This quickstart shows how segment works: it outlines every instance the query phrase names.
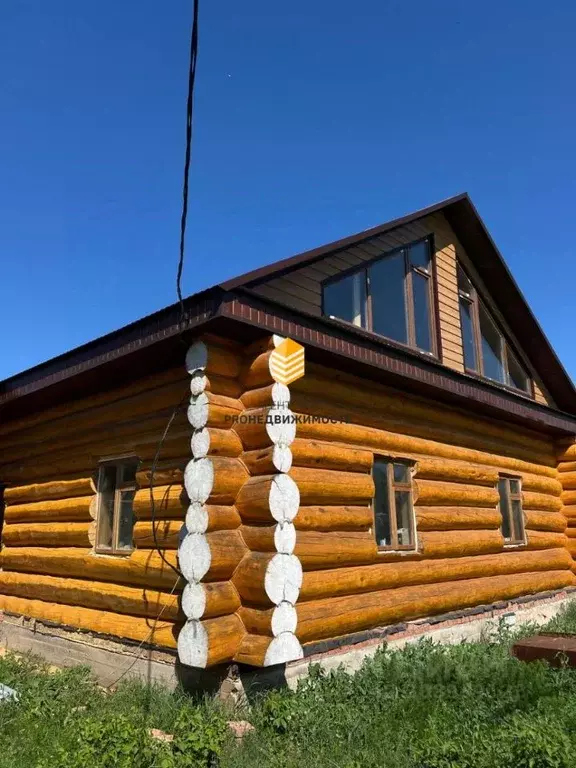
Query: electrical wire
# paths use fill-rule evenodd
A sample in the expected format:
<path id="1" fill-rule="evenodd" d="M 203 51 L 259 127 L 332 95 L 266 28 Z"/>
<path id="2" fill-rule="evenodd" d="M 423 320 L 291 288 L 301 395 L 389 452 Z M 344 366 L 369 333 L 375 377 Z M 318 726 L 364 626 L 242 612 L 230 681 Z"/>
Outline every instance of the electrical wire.
<path id="1" fill-rule="evenodd" d="M 182 575 L 179 569 L 168 560 L 162 548 L 160 547 L 157 536 L 156 523 L 156 511 L 154 495 L 154 476 L 156 471 L 162 448 L 171 427 L 178 413 L 189 398 L 189 394 L 186 393 L 175 408 L 172 413 L 167 423 L 159 443 L 151 465 L 149 489 L 150 495 L 152 532 L 154 541 L 154 546 L 164 563 L 170 567 L 179 577 Z"/>
<path id="2" fill-rule="evenodd" d="M 182 208 L 180 232 L 180 253 L 177 272 L 176 286 L 180 310 L 180 321 L 182 325 L 185 318 L 185 311 L 181 285 L 185 256 L 185 244 L 188 208 L 189 176 L 191 157 L 195 81 L 196 75 L 198 51 L 199 1 L 193 0 L 193 15 L 190 46 L 188 89 L 186 112 L 186 144 L 182 201 Z"/>
<path id="3" fill-rule="evenodd" d="M 142 653 L 143 646 L 151 640 L 157 624 L 168 606 L 167 602 L 162 608 L 154 620 L 154 624 L 150 631 L 142 641 L 138 644 L 134 658 L 118 677 L 103 686 L 103 687 L 107 689 L 118 684 L 134 666 L 139 659 Z M 168 596 L 173 596 L 180 579 L 177 579 L 174 584 Z"/>
<path id="4" fill-rule="evenodd" d="M 184 330 L 186 319 L 186 313 L 182 291 L 182 277 L 185 258 L 185 245 L 188 210 L 189 188 L 189 182 L 193 128 L 194 93 L 198 54 L 199 0 L 193 0 L 193 14 L 190 41 L 190 49 L 188 79 L 188 88 L 186 108 L 186 134 L 184 171 L 182 195 L 182 209 L 180 227 L 180 237 L 179 258 L 176 279 L 176 289 L 180 312 L 179 317 L 180 335 Z M 150 477 L 150 495 L 152 522 L 152 530 L 155 547 L 163 561 L 176 573 L 181 576 L 179 569 L 169 562 L 159 545 L 156 532 L 155 503 L 153 490 L 154 486 L 154 478 L 163 445 L 170 429 L 178 413 L 189 396 L 188 393 L 174 409 L 168 421 L 163 434 L 160 440 L 151 466 Z"/>

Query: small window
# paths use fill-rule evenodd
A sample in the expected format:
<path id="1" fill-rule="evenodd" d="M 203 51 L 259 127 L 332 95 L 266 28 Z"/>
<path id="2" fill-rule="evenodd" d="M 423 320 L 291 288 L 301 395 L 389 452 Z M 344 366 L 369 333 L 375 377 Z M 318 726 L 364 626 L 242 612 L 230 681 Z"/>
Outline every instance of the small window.
<path id="1" fill-rule="evenodd" d="M 479 298 L 476 290 L 460 264 L 458 264 L 458 284 L 464 363 L 467 371 L 477 373 L 488 379 L 533 396 L 531 379 L 483 303 Z"/>
<path id="2" fill-rule="evenodd" d="M 365 267 L 343 277 L 329 280 L 323 287 L 323 310 L 325 315 L 345 321 L 366 329 L 389 339 L 430 354 L 436 354 L 434 309 L 432 283 L 432 252 L 430 239 L 425 239 L 385 254 L 372 261 Z"/>
<path id="3" fill-rule="evenodd" d="M 96 551 L 111 554 L 126 554 L 133 550 L 133 529 L 134 525 L 133 502 L 136 489 L 136 472 L 139 461 L 135 458 L 131 457 L 105 462 L 100 465 L 98 480 L 98 506 Z"/>
<path id="4" fill-rule="evenodd" d="M 499 499 L 499 508 L 502 519 L 501 531 L 506 544 L 525 544 L 524 516 L 522 506 L 521 479 L 512 477 L 500 476 L 498 483 Z"/>
<path id="5" fill-rule="evenodd" d="M 399 462 L 376 456 L 374 460 L 373 471 L 373 478 L 375 486 L 375 494 L 373 502 L 374 524 L 374 536 L 379 549 L 394 550 L 415 550 L 415 529 L 412 499 L 412 465 L 406 462 Z"/>

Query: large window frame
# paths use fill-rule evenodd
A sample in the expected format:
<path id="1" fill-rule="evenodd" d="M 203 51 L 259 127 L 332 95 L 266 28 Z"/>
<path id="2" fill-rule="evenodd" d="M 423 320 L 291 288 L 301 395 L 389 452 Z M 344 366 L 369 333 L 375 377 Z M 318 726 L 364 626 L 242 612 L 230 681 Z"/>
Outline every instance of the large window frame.
<path id="1" fill-rule="evenodd" d="M 375 455 L 373 461 L 373 469 L 372 474 L 375 485 L 375 493 L 372 503 L 373 524 L 372 532 L 379 552 L 417 552 L 417 541 L 416 518 L 414 507 L 413 490 L 413 477 L 415 470 L 415 464 L 412 460 Z M 401 543 L 399 531 L 405 530 L 398 527 L 398 508 L 397 504 L 399 495 L 403 496 L 407 504 L 406 519 L 409 543 Z M 382 531 L 382 521 L 384 527 L 388 528 L 390 541 L 383 544 L 378 533 Z"/>
<path id="2" fill-rule="evenodd" d="M 465 371 L 469 374 L 481 377 L 511 391 L 534 399 L 534 380 L 527 367 L 515 348 L 494 318 L 486 303 L 480 296 L 470 275 L 459 260 L 457 264 L 458 278 L 458 297 Z M 504 381 L 487 375 L 482 345 L 481 311 L 499 337 L 500 343 L 499 351 Z M 466 360 L 467 340 L 465 336 L 464 307 L 468 309 L 471 325 L 474 360 L 474 367 L 470 366 Z M 510 372 L 511 361 L 515 361 L 517 365 L 525 375 L 527 382 L 527 389 L 519 387 L 512 383 L 513 379 Z M 462 288 L 460 278 L 460 272 L 468 283 L 467 290 Z"/>
<path id="3" fill-rule="evenodd" d="M 432 234 L 410 242 L 371 259 L 358 266 L 352 267 L 322 281 L 322 314 L 332 319 L 383 338 L 395 345 L 438 359 L 440 347 L 438 335 L 438 327 L 435 270 L 435 252 Z M 402 341 L 378 332 L 373 325 L 374 313 L 371 280 L 371 268 L 382 261 L 400 255 L 404 257 L 404 276 L 403 289 L 407 342 Z M 363 302 L 359 312 L 359 322 L 352 322 L 326 312 L 325 292 L 327 287 L 356 275 L 360 276 L 362 282 Z M 425 349 L 417 344 L 416 313 L 415 309 L 414 278 L 415 274 L 427 281 L 428 331 L 430 343 L 430 350 Z M 411 249 L 420 244 L 425 244 L 428 250 L 429 259 L 427 267 L 411 263 L 410 258 Z"/>
<path id="4" fill-rule="evenodd" d="M 137 457 L 131 455 L 101 461 L 99 465 L 97 483 L 97 510 L 95 552 L 99 554 L 128 556 L 134 551 L 133 531 L 135 520 L 133 512 L 133 506 L 134 496 L 138 488 L 136 477 L 139 461 Z M 130 545 L 122 544 L 120 535 L 126 532 L 121 530 L 122 520 L 122 514 L 127 509 L 131 516 L 129 528 L 131 533 Z"/>

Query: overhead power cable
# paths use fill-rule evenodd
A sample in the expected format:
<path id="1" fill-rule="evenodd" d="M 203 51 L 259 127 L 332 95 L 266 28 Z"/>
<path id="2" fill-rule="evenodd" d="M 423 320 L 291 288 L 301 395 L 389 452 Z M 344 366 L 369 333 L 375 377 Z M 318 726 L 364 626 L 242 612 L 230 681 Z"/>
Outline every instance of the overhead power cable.
<path id="1" fill-rule="evenodd" d="M 189 194 L 189 182 L 193 129 L 194 105 L 194 95 L 198 54 L 199 0 L 193 0 L 193 13 L 190 40 L 190 47 L 188 77 L 188 87 L 186 109 L 186 129 L 184 169 L 182 195 L 182 208 L 180 226 L 180 239 L 179 256 L 176 279 L 176 289 L 179 305 L 179 319 L 180 333 L 184 331 L 186 316 L 182 288 L 182 277 L 186 253 L 185 249 Z M 158 542 L 156 527 L 156 515 L 154 493 L 154 478 L 163 446 L 169 431 L 178 413 L 190 395 L 186 395 L 173 410 L 160 440 L 151 466 L 150 479 L 150 497 L 152 530 L 155 547 L 163 561 L 180 577 L 180 571 L 167 559 Z"/>

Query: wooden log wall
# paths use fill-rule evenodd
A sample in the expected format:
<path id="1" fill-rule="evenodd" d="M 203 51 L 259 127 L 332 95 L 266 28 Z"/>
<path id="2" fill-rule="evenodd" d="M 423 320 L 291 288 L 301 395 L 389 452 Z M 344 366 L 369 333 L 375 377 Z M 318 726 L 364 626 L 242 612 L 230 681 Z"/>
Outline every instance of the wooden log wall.
<path id="1" fill-rule="evenodd" d="M 7 483 L 0 579 L 0 610 L 127 639 L 178 648 L 182 662 L 199 668 L 232 661 L 263 666 L 301 658 L 304 644 L 398 621 L 576 584 L 576 579 L 576 446 L 556 447 L 546 435 L 439 406 L 325 367 L 307 364 L 306 376 L 287 387 L 274 382 L 269 371 L 275 341 L 268 339 L 245 348 L 222 339 L 204 336 L 192 345 L 182 368 L 0 426 L 0 480 Z M 95 554 L 95 471 L 101 458 L 130 453 L 140 458 L 135 499 L 134 551 L 126 557 Z M 378 551 L 373 539 L 373 455 L 414 461 L 413 489 L 418 548 L 404 554 Z M 522 477 L 526 545 L 506 548 L 501 533 L 496 486 L 500 472 Z M 168 417 L 189 390 L 190 407 L 175 419 L 152 478 L 151 464 Z M 157 542 L 166 560 L 183 572 L 180 581 L 155 548 Z"/>
<path id="2" fill-rule="evenodd" d="M 205 338 L 194 343 L 186 355 L 186 366 L 190 379 L 191 400 L 188 409 L 188 418 L 192 428 L 191 448 L 192 458 L 185 468 L 184 481 L 190 503 L 186 515 L 185 535 L 179 544 L 179 564 L 187 583 L 182 594 L 182 609 L 187 619 L 178 636 L 179 661 L 189 666 L 203 668 L 234 659 L 246 632 L 238 612 L 242 601 L 231 579 L 237 567 L 248 551 L 240 531 L 241 519 L 235 505 L 237 494 L 250 475 L 240 460 L 243 445 L 234 429 L 233 417 L 245 410 L 242 402 L 233 394 L 232 380 L 237 381 L 242 363 L 242 350 L 219 339 Z M 228 394 L 220 394 L 221 387 L 212 380 L 221 367 L 230 380 L 227 386 Z"/>
<path id="3" fill-rule="evenodd" d="M 325 367 L 308 364 L 306 375 L 291 385 L 291 408 L 299 417 L 290 473 L 299 489 L 301 507 L 294 521 L 297 533 L 294 552 L 304 571 L 297 606 L 296 636 L 304 644 L 394 622 L 575 584 L 564 505 L 572 500 L 559 478 L 554 441 L 546 435 L 442 407 Z M 396 553 L 379 551 L 373 538 L 371 504 L 374 492 L 371 472 L 374 454 L 415 462 L 413 493 L 418 544 L 414 552 Z M 246 543 L 262 552 L 244 573 L 237 571 L 235 578 L 240 594 L 253 604 L 243 619 L 250 632 L 269 625 L 272 610 L 261 580 L 273 547 L 273 530 L 262 523 L 264 476 L 254 479 L 248 514 L 244 512 L 242 496 L 238 501 L 239 511 L 261 525 L 256 531 L 245 532 Z M 497 484 L 500 472 L 522 478 L 526 544 L 506 547 L 500 529 Z M 248 424 L 242 439 L 252 449 L 244 457 L 252 472 L 267 473 L 272 459 L 271 450 L 261 450 L 261 426 Z M 266 409 L 266 392 L 262 389 L 249 397 L 252 408 Z M 576 479 L 576 448 L 572 468 Z M 576 510 L 576 480 L 573 501 Z"/>
<path id="4" fill-rule="evenodd" d="M 189 448 L 189 427 L 178 416 L 161 455 L 161 463 L 151 489 L 150 465 L 170 413 L 186 391 L 187 378 L 184 370 L 171 370 L 150 378 L 88 398 L 83 398 L 0 426 L 0 479 L 8 484 L 4 494 L 6 505 L 0 559 L 0 609 L 77 628 L 128 639 L 175 647 L 176 630 L 181 620 L 177 576 L 156 551 L 152 531 L 151 493 L 154 501 L 158 540 L 168 562 L 177 565 L 174 549 L 185 512 L 181 475 Z M 100 459 L 129 453 L 141 459 L 133 511 L 137 520 L 134 530 L 135 549 L 127 557 L 95 554 L 96 478 Z"/>
<path id="5" fill-rule="evenodd" d="M 293 458 L 292 451 L 295 435 L 295 426 L 290 408 L 290 390 L 286 385 L 274 382 L 269 370 L 276 340 L 270 339 L 246 349 L 246 361 L 242 379 L 243 392 L 241 399 L 245 408 L 242 422 L 235 428 L 245 447 L 241 459 L 251 475 L 240 490 L 235 504 L 242 520 L 241 533 L 250 553 L 239 564 L 233 579 L 243 602 L 239 612 L 247 632 L 235 660 L 257 666 L 265 666 L 293 661 L 302 657 L 303 651 L 295 633 L 297 616 L 295 607 L 302 579 L 302 567 L 294 552 L 296 541 L 296 530 L 293 522 L 300 505 L 298 485 L 289 473 Z M 261 612 L 252 602 L 252 594 L 255 588 L 262 591 L 270 608 L 263 623 L 258 620 Z M 244 439 L 252 434 L 255 425 L 259 435 L 258 440 Z M 265 407 L 251 407 L 254 402 Z"/>
<path id="6" fill-rule="evenodd" d="M 567 539 L 567 547 L 574 561 L 572 568 L 576 574 L 576 439 L 571 440 L 559 441 L 558 450 L 558 465 L 559 477 L 562 487 L 562 496 L 563 506 L 562 513 L 568 523 L 565 532 Z"/>
<path id="7" fill-rule="evenodd" d="M 213 345 L 210 363 L 202 374 L 190 375 L 183 366 L 90 398 L 80 399 L 44 412 L 0 426 L 0 479 L 8 484 L 5 493 L 6 511 L 0 559 L 0 609 L 107 635 L 175 647 L 180 626 L 190 617 L 202 614 L 202 634 L 211 646 L 205 664 L 231 660 L 246 631 L 236 613 L 241 601 L 230 577 L 247 549 L 238 531 L 241 521 L 234 505 L 237 490 L 249 474 L 238 460 L 243 445 L 228 423 L 228 417 L 242 408 L 238 378 L 241 359 L 228 344 Z M 134 551 L 127 556 L 108 556 L 94 552 L 96 504 L 95 473 L 102 458 L 131 454 L 141 459 L 137 477 L 138 488 L 134 500 Z M 197 458 L 210 456 L 215 480 L 199 515 L 183 488 L 191 454 Z M 202 591 L 186 586 L 156 550 L 157 543 L 167 562 L 188 572 L 186 556 L 180 564 L 177 555 L 185 518 L 189 526 L 186 547 L 193 552 L 190 542 L 202 539 L 205 546 L 194 559 L 193 572 L 205 571 Z M 165 441 L 153 478 L 151 463 L 170 414 L 190 390 L 193 401 L 188 413 L 177 416 Z M 204 408 L 210 412 L 203 429 L 193 429 Z M 209 551 L 209 563 L 201 556 Z"/>

